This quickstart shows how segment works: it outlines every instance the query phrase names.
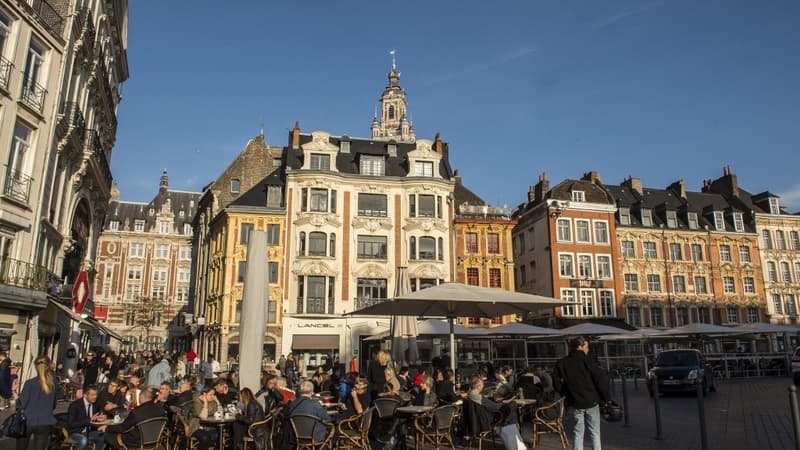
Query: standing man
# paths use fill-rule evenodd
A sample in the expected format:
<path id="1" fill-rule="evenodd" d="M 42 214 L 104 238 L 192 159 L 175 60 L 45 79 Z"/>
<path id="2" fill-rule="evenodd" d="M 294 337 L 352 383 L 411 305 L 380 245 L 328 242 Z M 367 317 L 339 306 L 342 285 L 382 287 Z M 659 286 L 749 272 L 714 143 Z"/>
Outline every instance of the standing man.
<path id="1" fill-rule="evenodd" d="M 8 408 L 10 404 L 9 400 L 11 399 L 12 395 L 11 363 L 5 351 L 4 351 L 0 351 L 0 410 Z"/>
<path id="2" fill-rule="evenodd" d="M 351 359 L 349 363 L 349 372 L 354 372 L 358 373 L 359 371 L 359 364 L 358 360 L 357 353 L 354 352 Z"/>
<path id="3" fill-rule="evenodd" d="M 98 363 L 95 359 L 95 354 L 91 351 L 87 353 L 85 361 L 81 365 L 80 369 L 82 369 L 84 377 L 84 384 L 83 388 L 84 390 L 90 385 L 97 383 L 99 367 Z"/>
<path id="4" fill-rule="evenodd" d="M 583 337 L 576 337 L 569 341 L 570 353 L 556 364 L 553 376 L 553 388 L 566 397 L 566 405 L 572 408 L 571 414 L 575 422 L 573 432 L 573 450 L 583 450 L 584 427 L 587 431 L 591 442 L 592 450 L 601 450 L 600 419 L 599 403 L 608 401 L 607 380 L 601 368 L 592 360 L 587 357 L 590 349 L 589 342 Z"/>
<path id="5" fill-rule="evenodd" d="M 197 356 L 196 351 L 195 353 L 193 349 L 189 349 L 189 350 L 186 354 L 186 359 L 187 365 L 186 372 L 187 374 L 191 374 L 195 373 L 195 364 Z"/>
<path id="6" fill-rule="evenodd" d="M 204 386 L 213 386 L 213 382 L 217 377 L 216 373 L 219 369 L 219 363 L 214 359 L 213 354 L 209 354 L 207 360 L 202 363 L 201 370 L 203 376 L 204 382 Z"/>

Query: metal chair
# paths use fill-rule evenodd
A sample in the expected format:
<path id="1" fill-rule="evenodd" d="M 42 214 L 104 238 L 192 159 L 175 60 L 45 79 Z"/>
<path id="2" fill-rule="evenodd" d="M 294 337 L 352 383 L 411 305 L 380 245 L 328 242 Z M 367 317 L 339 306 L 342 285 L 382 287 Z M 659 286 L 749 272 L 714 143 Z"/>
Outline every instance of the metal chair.
<path id="1" fill-rule="evenodd" d="M 492 417 L 490 413 L 484 406 L 469 399 L 466 399 L 463 405 L 462 412 L 463 417 L 469 437 L 467 448 L 468 450 L 472 448 L 473 443 L 477 442 L 478 450 L 482 450 L 483 441 L 488 439 L 491 440 L 493 448 L 496 448 L 495 435 L 495 425 Z"/>
<path id="2" fill-rule="evenodd" d="M 120 450 L 131 450 L 123 440 L 123 436 L 129 433 L 138 433 L 140 444 L 134 449 L 143 450 L 156 450 L 167 446 L 165 440 L 166 434 L 165 432 L 167 420 L 165 417 L 159 417 L 146 420 L 139 423 L 117 435 L 117 445 Z"/>
<path id="3" fill-rule="evenodd" d="M 196 450 L 198 447 L 198 443 L 196 439 L 192 439 L 188 423 L 182 415 L 176 414 L 176 430 L 174 434 L 174 440 L 171 448 L 174 450 L 180 450 L 184 449 L 191 450 Z"/>
<path id="4" fill-rule="evenodd" d="M 434 409 L 426 414 L 415 418 L 413 423 L 416 434 L 415 441 L 415 449 L 419 450 L 420 444 L 424 445 L 427 441 L 431 444 L 438 450 L 440 445 L 446 443 L 454 450 L 455 446 L 451 434 L 454 420 L 458 408 L 454 405 L 445 405 Z"/>
<path id="5" fill-rule="evenodd" d="M 343 420 L 338 423 L 339 439 L 337 443 L 337 448 L 344 449 L 362 448 L 367 450 L 371 449 L 369 434 L 373 416 L 375 412 L 375 406 L 363 411 L 362 415 L 355 415 L 349 418 Z"/>
<path id="6" fill-rule="evenodd" d="M 567 449 L 569 444 L 563 423 L 566 408 L 564 397 L 554 402 L 535 409 L 534 411 L 532 447 L 536 447 L 539 439 L 539 435 L 554 433 L 559 435 L 563 449 Z"/>
<path id="7" fill-rule="evenodd" d="M 248 450 L 251 444 L 254 444 L 256 439 L 262 439 L 266 440 L 269 437 L 266 432 L 257 437 L 256 435 L 261 427 L 266 427 L 273 419 L 272 414 L 268 414 L 263 420 L 254 422 L 248 427 L 247 434 L 244 438 L 243 445 L 243 450 Z M 267 447 L 271 449 L 271 446 Z"/>
<path id="8" fill-rule="evenodd" d="M 314 450 L 326 448 L 333 449 L 334 445 L 333 439 L 336 429 L 333 423 L 326 422 L 316 416 L 305 414 L 297 414 L 290 416 L 289 421 L 296 445 L 296 450 Z M 325 431 L 325 436 L 322 440 L 318 440 L 315 436 L 315 432 L 322 427 Z"/>
<path id="9" fill-rule="evenodd" d="M 392 422 L 394 421 L 395 411 L 401 404 L 400 400 L 394 397 L 380 397 L 374 401 L 374 406 L 378 420 L 377 426 L 377 430 L 375 434 L 379 442 L 388 442 L 389 437 L 386 436 L 386 429 L 391 426 Z"/>

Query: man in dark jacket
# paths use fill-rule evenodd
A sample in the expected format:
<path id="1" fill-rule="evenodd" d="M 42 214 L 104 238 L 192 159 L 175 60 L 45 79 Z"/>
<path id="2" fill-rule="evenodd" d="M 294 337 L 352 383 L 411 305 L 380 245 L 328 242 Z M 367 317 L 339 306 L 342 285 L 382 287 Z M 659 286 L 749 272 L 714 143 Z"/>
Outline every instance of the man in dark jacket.
<path id="1" fill-rule="evenodd" d="M 98 430 L 105 432 L 104 438 L 106 443 L 112 446 L 117 446 L 117 436 L 122 434 L 122 440 L 128 448 L 133 448 L 140 447 L 141 444 L 138 432 L 125 432 L 133 428 L 140 423 L 153 418 L 162 418 L 166 421 L 165 411 L 162 405 L 153 402 L 157 395 L 157 391 L 149 386 L 141 390 L 139 401 L 139 406 L 132 410 L 125 420 L 119 424 L 102 427 Z"/>
<path id="2" fill-rule="evenodd" d="M 598 365 L 587 357 L 590 347 L 588 341 L 582 337 L 576 337 L 569 341 L 570 353 L 556 364 L 553 376 L 554 389 L 566 397 L 566 405 L 572 407 L 571 413 L 575 423 L 573 431 L 573 449 L 583 449 L 584 428 L 587 429 L 593 450 L 601 450 L 599 403 L 609 401 L 606 377 Z"/>
<path id="3" fill-rule="evenodd" d="M 69 435 L 68 442 L 73 444 L 76 450 L 86 450 L 90 442 L 94 443 L 96 450 L 103 450 L 105 446 L 102 433 L 92 429 L 91 424 L 92 420 L 102 421 L 106 418 L 105 414 L 96 407 L 96 401 L 98 393 L 95 386 L 91 385 L 85 391 L 82 399 L 75 400 L 69 405 L 66 424 Z"/>
<path id="4" fill-rule="evenodd" d="M 99 367 L 98 363 L 95 359 L 95 356 L 93 352 L 88 352 L 84 361 L 79 368 L 83 371 L 84 377 L 84 391 L 89 385 L 93 385 L 97 382 Z"/>

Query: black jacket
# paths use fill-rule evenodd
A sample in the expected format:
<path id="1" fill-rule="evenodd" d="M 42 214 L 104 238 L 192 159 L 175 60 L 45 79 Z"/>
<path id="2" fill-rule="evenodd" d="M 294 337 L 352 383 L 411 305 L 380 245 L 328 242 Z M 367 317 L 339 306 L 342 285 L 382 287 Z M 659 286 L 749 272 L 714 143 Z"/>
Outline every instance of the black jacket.
<path id="1" fill-rule="evenodd" d="M 386 383 L 385 371 L 386 367 L 381 365 L 375 360 L 370 360 L 367 368 L 366 375 L 369 390 L 373 398 L 377 398 L 377 394 L 383 393 Z"/>
<path id="2" fill-rule="evenodd" d="M 79 399 L 70 403 L 67 414 L 66 428 L 70 434 L 83 432 L 83 429 L 90 426 L 91 418 L 87 415 L 86 406 L 83 399 Z M 92 414 L 96 414 L 100 412 L 98 409 L 96 404 L 92 404 Z"/>
<path id="3" fill-rule="evenodd" d="M 238 416 L 238 421 L 248 426 L 255 422 L 262 421 L 265 417 L 264 411 L 261 406 L 257 401 L 251 401 L 247 406 L 245 410 L 242 415 Z"/>
<path id="4" fill-rule="evenodd" d="M 573 350 L 569 355 L 563 358 L 557 363 L 553 373 L 553 379 L 554 389 L 566 397 L 566 404 L 579 409 L 586 409 L 598 405 L 600 401 L 605 401 L 609 400 L 607 379 L 601 368 L 583 352 L 578 350 Z"/>
<path id="5" fill-rule="evenodd" d="M 453 403 L 461 399 L 456 393 L 454 385 L 452 381 L 448 380 L 444 380 L 437 384 L 436 389 L 436 395 L 441 402 L 446 403 Z"/>
<path id="6" fill-rule="evenodd" d="M 127 430 L 146 420 L 154 418 L 166 417 L 164 405 L 149 401 L 133 409 L 122 423 L 115 425 L 111 425 L 106 428 L 106 433 L 122 433 Z M 139 437 L 139 432 L 128 432 L 123 435 L 123 440 L 129 448 L 140 446 Z"/>
<path id="7" fill-rule="evenodd" d="M 282 404 L 283 400 L 282 394 L 275 389 L 271 390 L 266 390 L 263 394 L 264 411 L 268 413 L 276 408 Z"/>

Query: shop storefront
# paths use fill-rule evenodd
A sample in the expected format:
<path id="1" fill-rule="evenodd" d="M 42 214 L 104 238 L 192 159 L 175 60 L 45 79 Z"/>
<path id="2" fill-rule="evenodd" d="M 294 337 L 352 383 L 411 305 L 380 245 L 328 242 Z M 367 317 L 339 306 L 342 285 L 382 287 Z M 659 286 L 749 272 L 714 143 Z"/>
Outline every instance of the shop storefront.
<path id="1" fill-rule="evenodd" d="M 281 354 L 285 355 L 291 352 L 297 357 L 304 358 L 309 371 L 324 363 L 325 355 L 332 357 L 335 363 L 344 364 L 349 361 L 353 353 L 359 354 L 359 360 L 363 360 L 360 354 L 361 343 L 362 339 L 368 336 L 388 330 L 389 321 L 385 319 L 351 317 L 339 318 L 296 317 L 284 317 L 283 324 Z"/>

